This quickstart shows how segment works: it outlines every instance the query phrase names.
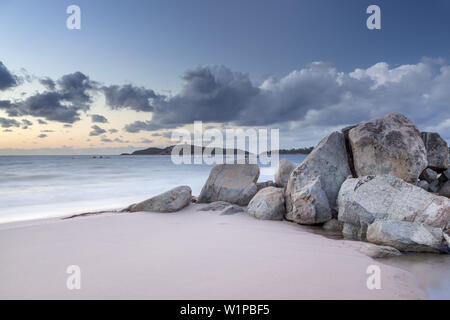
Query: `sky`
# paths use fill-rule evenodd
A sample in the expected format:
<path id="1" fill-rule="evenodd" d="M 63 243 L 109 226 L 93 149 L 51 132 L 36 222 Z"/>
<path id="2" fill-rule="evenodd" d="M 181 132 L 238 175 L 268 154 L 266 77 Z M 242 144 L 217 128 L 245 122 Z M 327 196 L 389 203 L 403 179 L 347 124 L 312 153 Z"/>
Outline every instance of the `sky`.
<path id="1" fill-rule="evenodd" d="M 0 154 L 114 154 L 152 146 L 164 147 L 171 144 L 170 133 L 177 128 L 191 128 L 194 121 L 202 120 L 205 126 L 220 128 L 279 128 L 281 148 L 314 146 L 324 135 L 348 125 L 394 111 L 403 113 L 416 123 L 420 130 L 438 132 L 450 143 L 450 1 L 370 0 L 190 0 L 116 1 L 0 0 Z M 370 30 L 366 27 L 367 7 L 374 4 L 381 8 L 381 30 Z M 81 30 L 69 30 L 66 26 L 68 5 L 78 5 L 81 10 Z"/>

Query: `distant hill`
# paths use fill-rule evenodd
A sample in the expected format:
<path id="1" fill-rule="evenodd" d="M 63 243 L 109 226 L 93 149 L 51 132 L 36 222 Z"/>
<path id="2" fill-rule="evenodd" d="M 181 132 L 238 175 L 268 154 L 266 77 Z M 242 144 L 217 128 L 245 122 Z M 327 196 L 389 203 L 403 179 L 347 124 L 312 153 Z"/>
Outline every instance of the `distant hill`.
<path id="1" fill-rule="evenodd" d="M 171 155 L 174 146 L 168 146 L 170 147 L 163 148 L 151 147 L 146 149 L 140 150 L 135 151 L 131 153 L 123 153 L 120 155 Z M 278 153 L 283 155 L 290 154 L 309 154 L 313 150 L 313 146 L 308 148 L 279 149 Z M 238 152 L 238 149 L 234 149 L 230 151 L 236 156 Z M 194 145 L 191 145 L 191 154 L 194 154 Z M 202 153 L 208 148 L 206 147 L 202 147 Z M 212 155 L 216 154 L 214 148 L 211 152 Z M 227 149 L 223 149 L 223 154 L 225 154 Z M 245 154 L 247 155 L 251 154 L 245 150 Z M 270 150 L 267 154 L 271 154 Z"/>
<path id="2" fill-rule="evenodd" d="M 165 148 L 161 148 L 151 147 L 143 150 L 139 150 L 135 151 L 130 154 L 128 153 L 124 153 L 120 155 L 171 155 L 172 151 L 175 146 L 170 146 Z M 211 150 L 210 154 L 215 155 L 215 150 L 214 148 L 202 147 L 202 153 L 204 153 L 206 149 L 207 150 Z M 238 151 L 238 149 L 232 149 L 230 153 L 237 155 Z M 195 146 L 191 144 L 190 149 L 191 147 L 191 153 L 193 156 Z M 227 149 L 223 149 L 223 154 L 226 154 Z M 250 153 L 246 151 L 245 150 L 245 155 L 249 155 Z M 180 156 L 184 153 L 180 152 Z"/>
<path id="3" fill-rule="evenodd" d="M 278 150 L 278 153 L 281 155 L 285 155 L 302 154 L 306 154 L 304 155 L 311 153 L 314 148 L 315 147 L 310 147 L 306 148 L 298 148 L 286 149 L 282 149 Z M 271 154 L 271 151 L 270 151 L 266 153 L 269 155 Z"/>

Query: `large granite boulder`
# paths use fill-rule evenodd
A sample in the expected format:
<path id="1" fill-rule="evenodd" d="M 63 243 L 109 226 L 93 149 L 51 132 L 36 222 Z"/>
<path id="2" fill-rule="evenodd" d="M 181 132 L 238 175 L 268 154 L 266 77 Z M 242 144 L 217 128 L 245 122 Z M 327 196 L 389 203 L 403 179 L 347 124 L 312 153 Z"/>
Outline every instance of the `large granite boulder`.
<path id="1" fill-rule="evenodd" d="M 336 202 L 338 193 L 341 185 L 351 173 L 348 163 L 344 137 L 342 133 L 338 132 L 334 132 L 322 140 L 299 166 L 291 173 L 286 190 L 286 207 L 287 213 L 286 218 L 295 222 L 308 221 L 313 224 L 327 221 L 332 218 L 332 210 L 336 210 Z M 305 214 L 305 218 L 301 217 Z"/>
<path id="2" fill-rule="evenodd" d="M 281 159 L 279 162 L 277 167 L 275 171 L 274 178 L 276 184 L 281 187 L 285 187 L 287 186 L 290 175 L 295 168 L 294 164 L 292 164 L 289 160 L 285 159 Z"/>
<path id="3" fill-rule="evenodd" d="M 326 222 L 332 219 L 332 213 L 327 196 L 321 185 L 320 178 L 319 176 L 308 184 L 304 186 L 297 192 L 291 196 L 290 204 L 292 209 L 286 213 L 286 219 L 301 224 L 312 225 Z"/>
<path id="4" fill-rule="evenodd" d="M 376 220 L 408 221 L 426 224 L 432 227 L 439 228 L 445 230 L 448 228 L 450 220 L 450 199 L 432 194 L 418 187 L 390 175 L 381 175 L 379 176 L 367 176 L 359 178 L 351 178 L 346 180 L 343 184 L 339 193 L 338 201 L 339 209 L 338 219 L 344 223 L 343 235 L 353 239 L 365 240 L 368 226 Z"/>
<path id="5" fill-rule="evenodd" d="M 192 192 L 190 187 L 186 186 L 180 186 L 164 193 L 151 198 L 142 202 L 130 206 L 129 211 L 132 212 L 142 212 L 140 211 L 155 212 L 166 213 L 175 212 L 180 210 L 187 206 L 191 203 L 192 196 Z"/>
<path id="6" fill-rule="evenodd" d="M 441 138 L 441 136 L 437 133 L 426 132 L 422 132 L 421 134 L 427 153 L 428 166 L 433 169 L 438 171 L 442 171 L 448 168 L 448 163 L 449 151 L 447 142 Z"/>
<path id="7" fill-rule="evenodd" d="M 349 132 L 349 139 L 352 151 L 355 170 L 358 176 L 386 174 L 390 174 L 406 181 L 415 183 L 422 172 L 427 166 L 427 153 L 420 133 L 416 126 L 406 117 L 397 113 L 391 113 L 384 116 L 365 122 L 359 124 Z"/>
<path id="8" fill-rule="evenodd" d="M 212 168 L 208 179 L 202 189 L 198 199 L 198 203 L 208 203 L 216 201 L 224 201 L 240 205 L 247 205 L 256 193 L 257 191 L 257 187 L 256 183 L 259 177 L 259 169 L 257 164 L 221 164 L 220 165 L 216 165 Z"/>
<path id="9" fill-rule="evenodd" d="M 447 253 L 448 247 L 441 228 L 434 228 L 427 225 L 414 222 L 404 221 L 386 221 L 378 220 L 371 224 L 367 231 L 367 240 L 372 243 L 380 245 L 385 245 L 393 247 L 401 251 L 408 252 L 428 252 L 437 253 L 442 252 Z"/>
<path id="10" fill-rule="evenodd" d="M 249 215 L 259 219 L 270 220 L 282 220 L 285 213 L 285 203 L 283 189 L 279 188 L 272 187 L 268 187 L 261 190 L 255 195 L 248 205 L 247 211 Z"/>

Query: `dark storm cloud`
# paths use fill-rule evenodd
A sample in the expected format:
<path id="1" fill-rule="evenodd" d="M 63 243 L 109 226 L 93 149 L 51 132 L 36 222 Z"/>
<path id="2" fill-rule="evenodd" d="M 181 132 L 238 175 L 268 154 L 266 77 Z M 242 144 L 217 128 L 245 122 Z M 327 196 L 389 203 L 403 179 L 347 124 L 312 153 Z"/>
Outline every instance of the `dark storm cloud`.
<path id="1" fill-rule="evenodd" d="M 39 79 L 39 82 L 45 87 L 49 90 L 54 91 L 56 87 L 56 83 L 51 79 L 47 77 L 45 78 Z"/>
<path id="2" fill-rule="evenodd" d="M 105 95 L 106 103 L 110 108 L 115 110 L 122 109 L 131 109 L 136 111 L 140 111 L 147 112 L 153 111 L 152 103 L 159 101 L 164 98 L 164 96 L 158 95 L 152 90 L 141 87 L 137 87 L 130 84 L 119 86 L 115 85 L 102 87 L 101 89 Z"/>
<path id="3" fill-rule="evenodd" d="M 15 86 L 18 85 L 18 81 L 17 77 L 12 74 L 0 60 L 0 90 L 5 90 Z"/>
<path id="4" fill-rule="evenodd" d="M 20 123 L 17 121 L 13 119 L 3 118 L 0 117 L 0 125 L 2 128 L 19 127 L 20 127 Z"/>
<path id="5" fill-rule="evenodd" d="M 437 125 L 442 121 L 450 118 L 450 66 L 439 60 L 424 59 L 415 65 L 403 65 L 393 68 L 386 63 L 378 63 L 367 69 L 358 69 L 349 73 L 341 72 L 327 63 L 315 62 L 302 69 L 293 71 L 281 79 L 270 78 L 257 86 L 252 83 L 247 75 L 218 66 L 199 66 L 186 72 L 183 77 L 183 85 L 179 94 L 155 103 L 151 121 L 135 121 L 125 126 L 127 132 L 152 131 L 189 124 L 195 121 L 226 123 L 243 126 L 276 126 L 285 127 L 285 123 L 295 123 L 303 128 L 308 127 L 332 128 L 365 120 L 388 112 L 397 111 L 405 114 L 422 127 Z M 447 124 L 441 123 L 441 127 L 450 127 L 450 119 Z"/>
<path id="6" fill-rule="evenodd" d="M 55 86 L 50 85 L 54 90 L 46 91 L 42 93 L 37 93 L 23 100 L 19 101 L 4 100 L 0 102 L 0 110 L 3 109 L 10 117 L 25 116 L 31 116 L 45 118 L 46 120 L 55 121 L 66 123 L 73 123 L 80 120 L 80 112 L 89 110 L 92 99 L 88 91 L 96 89 L 97 84 L 89 79 L 90 78 L 80 72 L 65 75 L 58 80 Z M 51 80 L 47 80 L 47 84 Z"/>
<path id="7" fill-rule="evenodd" d="M 92 114 L 94 115 L 91 115 L 91 121 L 94 123 L 108 123 L 107 117 L 106 119 L 104 116 L 96 114 Z"/>
<path id="8" fill-rule="evenodd" d="M 98 136 L 102 134 L 106 133 L 106 130 L 103 129 L 96 125 L 95 125 L 91 127 L 92 129 L 92 131 L 88 134 L 91 136 Z"/>

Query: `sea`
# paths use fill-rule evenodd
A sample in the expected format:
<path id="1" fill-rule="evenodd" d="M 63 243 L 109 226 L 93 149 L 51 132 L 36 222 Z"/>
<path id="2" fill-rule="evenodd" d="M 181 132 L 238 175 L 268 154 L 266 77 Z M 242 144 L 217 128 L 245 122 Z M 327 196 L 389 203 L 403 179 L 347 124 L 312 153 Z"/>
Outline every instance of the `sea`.
<path id="1" fill-rule="evenodd" d="M 177 165 L 173 163 L 170 156 L 129 156 L 93 155 L 66 156 L 0 156 L 0 224 L 39 219 L 55 218 L 84 213 L 123 209 L 131 204 L 141 201 L 180 185 L 187 185 L 191 187 L 194 195 L 198 195 L 207 179 L 212 165 L 199 165 L 189 164 Z M 412 273 L 431 299 L 450 299 L 450 255 L 424 254 L 405 254 L 399 257 L 379 261 L 408 271 Z M 260 173 L 259 182 L 274 180 L 274 166 L 260 164 Z M 300 164 L 306 155 L 280 155 L 280 158 L 286 158 L 296 165 Z"/>
<path id="2" fill-rule="evenodd" d="M 204 164 L 185 164 L 177 165 L 172 162 L 170 155 L 114 156 L 85 155 L 75 156 L 43 156 L 0 156 L 0 224 L 27 220 L 42 219 L 92 212 L 122 209 L 132 204 L 146 199 L 180 185 L 186 185 L 192 188 L 193 195 L 198 195 L 207 179 L 212 166 Z M 274 166 L 260 164 L 260 174 L 259 181 L 273 180 Z M 295 164 L 300 164 L 306 156 L 302 155 L 286 155 L 279 158 L 286 158 Z"/>

